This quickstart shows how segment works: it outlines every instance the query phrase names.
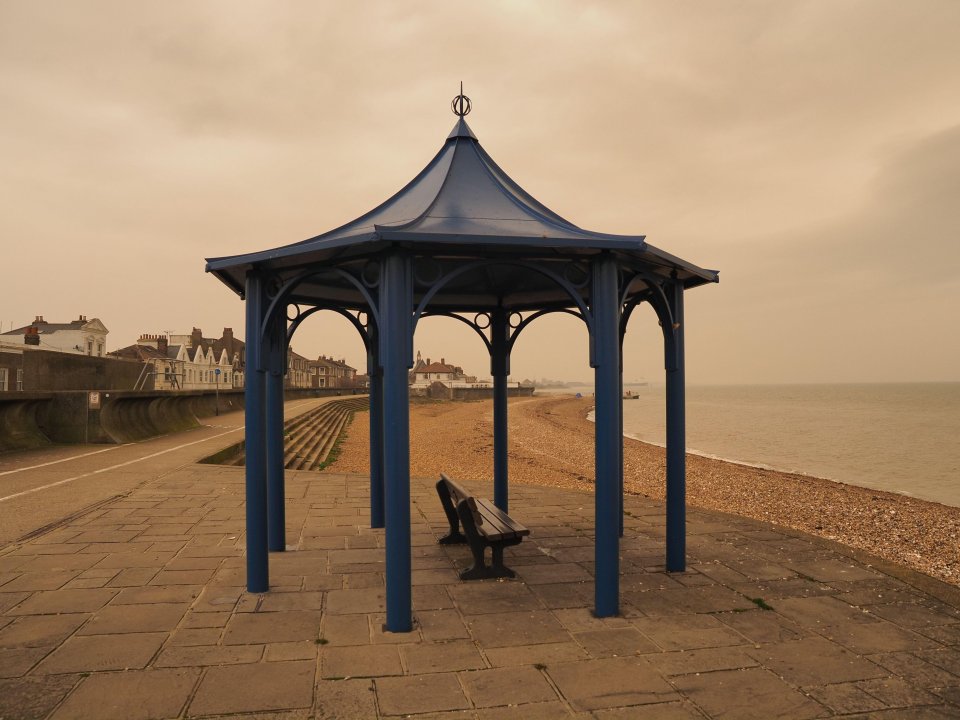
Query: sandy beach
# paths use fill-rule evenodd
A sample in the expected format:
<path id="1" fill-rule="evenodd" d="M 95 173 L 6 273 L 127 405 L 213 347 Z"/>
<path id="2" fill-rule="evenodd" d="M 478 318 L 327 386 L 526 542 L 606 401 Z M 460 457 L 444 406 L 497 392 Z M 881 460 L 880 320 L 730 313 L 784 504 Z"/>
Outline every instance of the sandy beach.
<path id="1" fill-rule="evenodd" d="M 954 585 L 960 585 L 960 508 L 807 476 L 773 471 L 690 455 L 687 460 L 687 497 L 689 505 L 755 518 L 829 539 L 911 568 Z M 586 419 L 593 400 L 563 395 L 513 399 L 510 404 L 510 482 L 591 490 L 594 463 L 593 424 Z M 416 402 L 411 405 L 411 473 L 415 476 L 436 477 L 441 471 L 470 483 L 470 479 L 492 479 L 492 404 L 488 402 Z M 664 449 L 625 437 L 624 454 L 626 492 L 658 499 L 664 498 Z M 357 413 L 330 472 L 368 472 L 368 413 Z"/>

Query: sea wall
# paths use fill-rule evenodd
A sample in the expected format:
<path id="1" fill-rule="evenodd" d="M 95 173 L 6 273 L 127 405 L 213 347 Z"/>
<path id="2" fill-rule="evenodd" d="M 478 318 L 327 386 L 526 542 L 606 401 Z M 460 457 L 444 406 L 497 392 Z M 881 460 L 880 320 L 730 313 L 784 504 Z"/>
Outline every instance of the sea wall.
<path id="1" fill-rule="evenodd" d="M 134 360 L 89 356 L 81 354 L 34 349 L 13 351 L 0 351 L 0 367 L 8 368 L 8 382 L 7 393 L 0 393 L 0 397 L 19 392 L 38 393 L 66 391 L 89 391 L 98 390 L 109 391 L 133 388 L 140 382 L 146 382 L 145 390 L 153 390 L 153 376 L 146 374 L 146 364 Z M 15 381 L 19 370 L 23 388 L 17 388 Z"/>
<path id="2" fill-rule="evenodd" d="M 200 426 L 200 419 L 244 409 L 244 390 L 211 391 L 101 391 L 92 403 L 90 392 L 10 393 L 0 395 L 0 452 L 39 447 L 55 443 L 125 443 Z M 363 394 L 364 389 L 292 389 L 285 391 L 285 399 Z"/>
<path id="3" fill-rule="evenodd" d="M 38 447 L 50 444 L 51 440 L 40 430 L 38 416 L 49 402 L 51 393 L 19 393 L 11 398 L 8 394 L 0 394 L 0 452 Z"/>
<path id="4" fill-rule="evenodd" d="M 442 382 L 436 381 L 424 388 L 411 389 L 410 393 L 411 397 L 426 397 L 431 399 L 448 400 L 461 400 L 465 401 L 491 399 L 493 395 L 493 387 L 449 387 Z M 507 393 L 509 397 L 530 397 L 534 394 L 535 388 L 531 386 L 522 386 L 518 387 L 509 387 Z"/>

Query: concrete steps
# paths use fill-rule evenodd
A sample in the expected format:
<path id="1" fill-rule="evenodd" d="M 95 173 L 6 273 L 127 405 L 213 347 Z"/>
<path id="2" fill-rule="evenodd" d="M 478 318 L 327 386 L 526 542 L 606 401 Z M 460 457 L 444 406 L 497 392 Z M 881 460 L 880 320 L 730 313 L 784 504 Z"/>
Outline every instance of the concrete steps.
<path id="1" fill-rule="evenodd" d="M 351 397 L 326 403 L 285 423 L 284 428 L 284 465 L 286 469 L 301 470 L 311 470 L 319 468 L 327 459 L 353 412 L 368 409 L 369 401 L 367 397 Z M 245 462 L 245 453 L 241 451 L 229 464 L 242 466 Z"/>

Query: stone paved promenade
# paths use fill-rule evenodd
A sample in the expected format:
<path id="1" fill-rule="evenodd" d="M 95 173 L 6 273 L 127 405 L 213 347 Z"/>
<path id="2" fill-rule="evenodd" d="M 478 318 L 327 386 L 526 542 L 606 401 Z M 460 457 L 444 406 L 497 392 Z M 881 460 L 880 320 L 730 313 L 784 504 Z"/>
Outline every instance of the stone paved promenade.
<path id="1" fill-rule="evenodd" d="M 513 581 L 458 582 L 456 570 L 467 562 L 467 550 L 436 545 L 445 523 L 431 480 L 413 481 L 413 578 L 417 629 L 408 635 L 383 633 L 383 532 L 369 530 L 366 477 L 301 472 L 288 474 L 288 552 L 271 555 L 271 593 L 253 596 L 244 592 L 243 470 L 189 464 L 0 554 L 0 718 L 85 718 L 129 720 L 219 716 L 287 718 L 551 718 L 960 718 L 960 615 L 953 589 L 895 569 L 901 580 L 824 543 L 737 518 L 690 511 L 690 571 L 678 576 L 663 573 L 663 508 L 642 498 L 628 498 L 622 567 L 622 618 L 592 618 L 592 496 L 518 485 L 512 489 L 512 514 L 533 529 L 532 537 L 506 554 L 520 577 Z"/>

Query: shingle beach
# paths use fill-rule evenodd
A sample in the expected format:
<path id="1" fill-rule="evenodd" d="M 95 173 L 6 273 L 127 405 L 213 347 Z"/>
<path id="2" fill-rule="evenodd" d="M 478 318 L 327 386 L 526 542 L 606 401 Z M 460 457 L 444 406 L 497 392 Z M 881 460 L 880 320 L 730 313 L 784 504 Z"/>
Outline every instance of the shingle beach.
<path id="1" fill-rule="evenodd" d="M 753 518 L 820 536 L 960 587 L 960 509 L 896 494 L 795 474 L 786 473 L 697 456 L 687 455 L 687 499 L 689 505 Z M 509 414 L 510 442 L 510 482 L 590 490 L 594 469 L 593 424 L 585 418 L 593 405 L 592 399 L 553 395 L 511 400 Z M 489 402 L 415 402 L 411 404 L 410 459 L 412 476 L 437 477 L 441 471 L 464 481 L 493 479 L 492 406 Z M 624 446 L 624 479 L 626 492 L 661 500 L 664 494 L 664 449 L 625 437 Z M 357 413 L 340 448 L 339 458 L 328 469 L 334 472 L 368 472 L 368 413 Z"/>

